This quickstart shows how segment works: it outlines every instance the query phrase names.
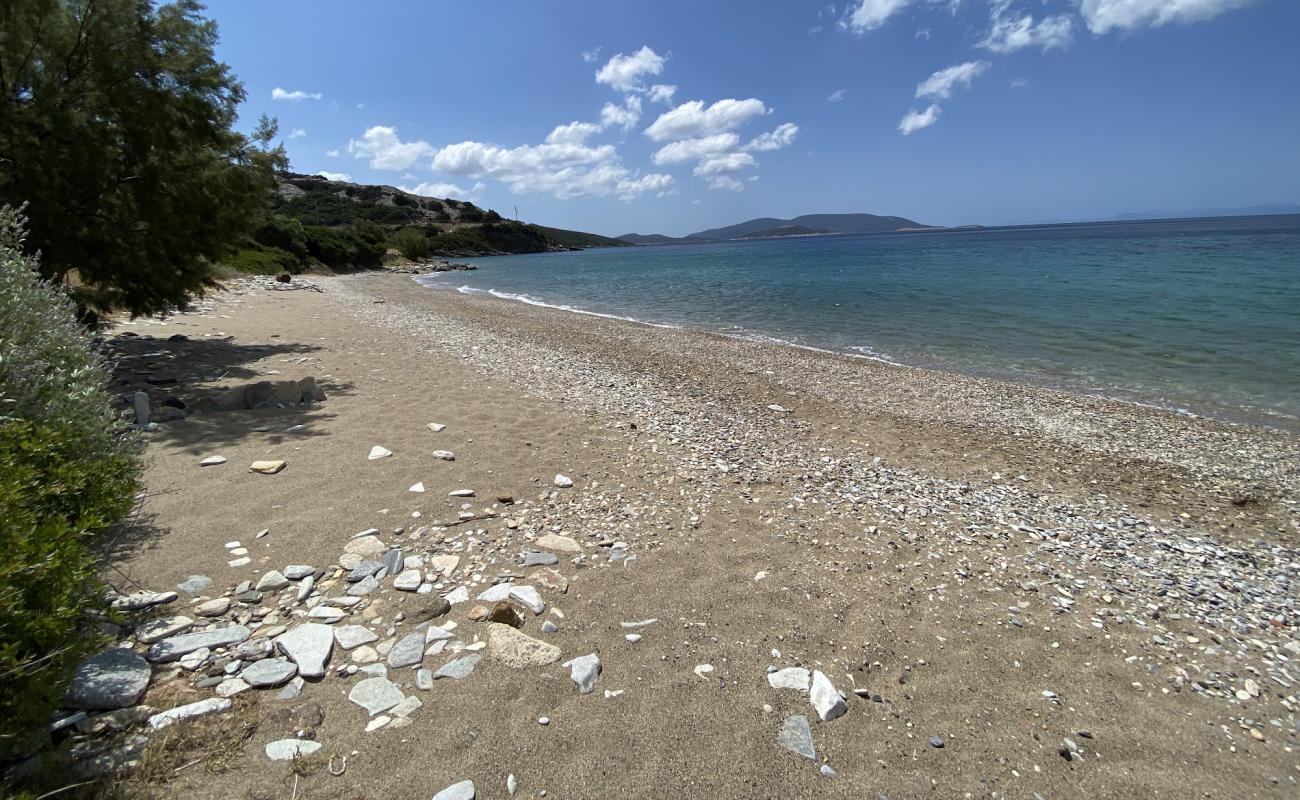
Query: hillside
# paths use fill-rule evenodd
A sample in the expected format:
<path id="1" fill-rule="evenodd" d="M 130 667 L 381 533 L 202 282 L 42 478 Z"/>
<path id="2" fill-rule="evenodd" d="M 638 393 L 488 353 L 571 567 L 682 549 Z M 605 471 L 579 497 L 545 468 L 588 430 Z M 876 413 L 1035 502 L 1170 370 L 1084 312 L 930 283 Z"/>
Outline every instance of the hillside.
<path id="1" fill-rule="evenodd" d="M 883 216 L 861 213 L 848 214 L 809 214 L 790 219 L 758 218 L 730 226 L 700 231 L 684 237 L 671 237 L 660 234 L 626 234 L 617 238 L 627 243 L 639 245 L 677 243 L 693 243 L 820 233 L 880 233 L 929 227 L 912 220 L 895 216 Z M 802 229 L 797 233 L 790 233 L 791 229 Z"/>
<path id="2" fill-rule="evenodd" d="M 799 225 L 793 225 L 757 231 L 736 238 L 745 239 L 758 239 L 818 235 L 830 234 L 835 232 L 824 229 L 818 230 Z"/>

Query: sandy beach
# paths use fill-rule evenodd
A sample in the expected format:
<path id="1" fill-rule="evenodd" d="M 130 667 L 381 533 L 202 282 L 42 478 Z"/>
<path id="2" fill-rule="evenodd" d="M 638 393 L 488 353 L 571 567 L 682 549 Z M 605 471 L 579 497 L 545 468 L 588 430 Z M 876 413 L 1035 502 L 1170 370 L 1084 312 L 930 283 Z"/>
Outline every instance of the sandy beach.
<path id="1" fill-rule="evenodd" d="M 109 331 L 121 391 L 193 402 L 254 381 L 314 378 L 328 399 L 292 408 L 223 411 L 163 423 L 147 437 L 146 498 L 106 577 L 120 592 L 172 590 L 197 574 L 212 584 L 132 619 L 186 615 L 195 625 L 246 625 L 255 643 L 306 623 L 368 628 L 370 643 L 331 651 L 325 676 L 278 700 L 279 688 L 236 690 L 230 712 L 245 727 L 219 760 L 198 746 L 162 784 L 137 784 L 138 794 L 224 798 L 426 798 L 461 780 L 473 780 L 480 798 L 504 797 L 513 774 L 521 797 L 861 798 L 1294 797 L 1300 773 L 1297 736 L 1300 437 L 1105 400 L 683 330 L 670 330 L 422 287 L 405 274 L 306 278 L 318 291 L 244 279 L 168 320 L 140 319 Z M 473 608 L 499 583 L 536 587 L 543 611 L 512 595 L 521 633 L 559 649 L 551 662 L 516 667 Z M 193 671 L 159 662 L 144 701 L 160 709 L 205 698 L 253 659 L 230 648 Z M 382 559 L 399 548 L 401 573 L 416 572 L 408 592 L 386 570 L 369 593 L 349 595 L 348 575 L 362 558 Z M 405 716 L 367 711 L 348 695 L 382 671 L 403 695 Z M 296 762 L 267 761 L 266 744 L 294 736 L 320 742 L 320 751 Z M 380 669 L 401 641 L 440 626 L 418 663 Z M 248 592 L 267 572 L 306 564 L 315 583 Z M 600 662 L 593 692 L 582 694 L 564 663 L 594 653 Z M 480 655 L 469 675 L 422 684 L 417 671 Z M 811 701 L 802 669 L 818 672 L 838 690 Z M 813 759 L 777 742 L 805 741 L 796 716 L 809 722 Z M 288 462 L 273 476 L 248 471 L 259 459 Z M 225 596 L 228 608 L 204 618 L 195 609 Z M 468 598 L 443 612 L 436 600 L 464 589 Z"/>

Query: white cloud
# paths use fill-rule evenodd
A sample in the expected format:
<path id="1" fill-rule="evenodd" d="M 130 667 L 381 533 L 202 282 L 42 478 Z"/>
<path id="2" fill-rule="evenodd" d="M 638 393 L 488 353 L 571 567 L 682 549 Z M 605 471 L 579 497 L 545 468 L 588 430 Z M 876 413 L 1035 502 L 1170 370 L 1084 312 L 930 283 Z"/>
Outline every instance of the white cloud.
<path id="1" fill-rule="evenodd" d="M 288 133 L 287 139 L 292 140 L 304 137 L 308 134 L 305 130 L 301 128 L 297 128 Z"/>
<path id="2" fill-rule="evenodd" d="M 327 150 L 325 154 L 328 157 L 335 158 L 340 157 L 341 154 L 339 150 L 335 149 Z"/>
<path id="3" fill-rule="evenodd" d="M 929 40 L 931 37 L 931 29 L 927 27 L 919 29 L 914 33 L 914 39 L 920 39 Z"/>
<path id="4" fill-rule="evenodd" d="M 323 97 L 322 93 L 317 92 L 313 93 L 300 90 L 289 91 L 279 87 L 273 89 L 271 97 L 273 101 L 285 101 L 294 102 L 308 99 L 315 100 L 319 100 Z"/>
<path id="5" fill-rule="evenodd" d="M 560 199 L 588 196 L 614 195 L 628 200 L 645 192 L 664 190 L 673 182 L 671 176 L 660 174 L 639 175 L 620 165 L 613 145 L 589 146 L 582 143 L 547 143 L 509 148 L 473 141 L 467 141 L 441 148 L 433 158 L 434 170 L 446 174 L 500 180 L 514 193 L 549 193 Z"/>
<path id="6" fill-rule="evenodd" d="M 589 137 L 604 129 L 601 125 L 594 123 L 576 121 L 563 125 L 558 126 L 546 137 L 546 142 L 552 144 L 582 144 Z"/>
<path id="7" fill-rule="evenodd" d="M 830 94 L 827 98 L 827 101 L 831 103 L 836 103 L 841 102 L 844 98 L 846 93 L 846 89 L 837 89 Z"/>
<path id="8" fill-rule="evenodd" d="M 701 137 L 731 130 L 740 126 L 752 118 L 769 113 L 767 107 L 758 99 L 750 98 L 745 100 L 727 99 L 720 100 L 707 107 L 699 100 L 689 101 L 664 113 L 643 132 L 655 141 L 667 141 Z"/>
<path id="9" fill-rule="evenodd" d="M 806 34 L 812 36 L 821 33 L 824 29 L 822 25 L 816 25 L 807 29 Z"/>
<path id="10" fill-rule="evenodd" d="M 594 63 L 598 58 L 602 47 L 598 46 L 592 50 L 582 52 L 582 60 L 587 63 Z"/>
<path id="11" fill-rule="evenodd" d="M 1132 29 L 1143 26 L 1158 27 L 1172 22 L 1191 23 L 1209 19 L 1222 13 L 1247 6 L 1253 0 L 1080 0 L 1079 11 L 1090 31 L 1096 34 L 1103 34 L 1116 29 Z"/>
<path id="12" fill-rule="evenodd" d="M 687 139 L 669 143 L 658 150 L 652 157 L 653 162 L 660 165 L 681 163 L 698 160 L 708 156 L 724 153 L 735 149 L 739 143 L 739 137 L 736 133 L 726 132 L 706 137 Z"/>
<path id="13" fill-rule="evenodd" d="M 450 198 L 465 199 L 470 198 L 479 187 L 477 183 L 475 189 L 466 190 L 452 183 L 440 182 L 422 182 L 415 186 L 398 186 L 402 191 L 419 196 L 438 198 Z"/>
<path id="14" fill-rule="evenodd" d="M 932 125 L 938 120 L 941 110 L 938 105 L 932 104 L 925 111 L 919 112 L 913 109 L 907 113 L 898 124 L 898 129 L 904 136 Z"/>
<path id="15" fill-rule="evenodd" d="M 658 84 L 651 86 L 648 95 L 651 102 L 661 102 L 667 104 L 671 104 L 674 96 L 678 87 L 676 85 Z"/>
<path id="16" fill-rule="evenodd" d="M 942 100 L 949 98 L 954 87 L 958 84 L 968 88 L 974 78 L 979 76 L 992 65 L 986 61 L 974 61 L 955 65 L 935 72 L 917 86 L 915 96 L 919 98 L 926 97 Z"/>
<path id="17" fill-rule="evenodd" d="M 744 190 L 744 184 L 729 176 L 725 175 L 718 175 L 707 178 L 707 184 L 710 188 L 717 189 L 725 189 L 738 192 Z"/>
<path id="18" fill-rule="evenodd" d="M 349 140 L 348 151 L 357 158 L 370 158 L 370 168 L 389 170 L 405 170 L 420 159 L 433 154 L 436 148 L 424 141 L 402 142 L 397 135 L 396 128 L 385 126 L 372 126 L 366 130 L 360 140 Z"/>
<path id="19" fill-rule="evenodd" d="M 704 177 L 730 173 L 755 165 L 756 161 L 748 152 L 732 152 L 716 155 L 706 156 L 693 170 L 693 175 Z"/>
<path id="20" fill-rule="evenodd" d="M 847 6 L 845 17 L 839 22 L 839 26 L 850 31 L 855 34 L 861 34 L 879 28 L 892 16 L 911 4 L 911 0 L 861 0 L 855 5 Z"/>
<path id="21" fill-rule="evenodd" d="M 792 123 L 783 123 L 772 131 L 761 134 L 749 142 L 743 149 L 751 151 L 770 151 L 780 149 L 792 144 L 799 130 L 798 126 Z"/>
<path id="22" fill-rule="evenodd" d="M 1031 47 L 1041 48 L 1044 52 L 1054 48 L 1065 48 L 1072 39 L 1073 20 L 1067 13 L 1049 16 L 1037 21 L 1029 14 L 1008 17 L 1001 15 L 1005 5 L 1001 4 L 994 8 L 992 25 L 987 35 L 976 46 L 997 53 L 1008 53 Z"/>
<path id="23" fill-rule="evenodd" d="M 1031 84 L 1029 80 L 1025 78 L 1015 78 L 1010 81 L 1010 89 L 1019 89 L 1028 88 Z"/>
<path id="24" fill-rule="evenodd" d="M 333 181 L 352 182 L 352 177 L 347 173 L 323 171 L 316 172 L 316 174 L 329 180 Z"/>
<path id="25" fill-rule="evenodd" d="M 613 103 L 606 103 L 601 110 L 601 125 L 606 128 L 617 126 L 626 130 L 632 127 L 640 120 L 642 113 L 642 106 L 640 98 L 634 95 L 627 95 L 625 99 L 624 105 L 620 106 Z"/>
<path id="26" fill-rule="evenodd" d="M 612 57 L 596 74 L 596 82 L 606 84 L 617 90 L 626 92 L 643 90 L 641 79 L 644 76 L 658 75 L 663 71 L 664 59 L 648 46 L 644 46 L 633 54 L 620 53 Z"/>

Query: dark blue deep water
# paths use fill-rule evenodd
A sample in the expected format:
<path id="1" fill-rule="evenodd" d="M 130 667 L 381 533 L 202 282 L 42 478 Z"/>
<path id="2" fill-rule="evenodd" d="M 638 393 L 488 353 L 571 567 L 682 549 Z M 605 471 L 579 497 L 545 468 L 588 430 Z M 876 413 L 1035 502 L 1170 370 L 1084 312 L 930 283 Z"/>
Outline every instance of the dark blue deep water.
<path id="1" fill-rule="evenodd" d="M 1300 422 L 1300 215 L 1042 226 L 933 233 L 828 236 L 716 244 L 656 246 L 471 259 L 480 269 L 420 278 L 425 285 L 476 291 L 584 311 L 757 338 L 766 338 L 907 364 L 998 377 L 1123 398 L 1222 417 L 1295 428 Z"/>

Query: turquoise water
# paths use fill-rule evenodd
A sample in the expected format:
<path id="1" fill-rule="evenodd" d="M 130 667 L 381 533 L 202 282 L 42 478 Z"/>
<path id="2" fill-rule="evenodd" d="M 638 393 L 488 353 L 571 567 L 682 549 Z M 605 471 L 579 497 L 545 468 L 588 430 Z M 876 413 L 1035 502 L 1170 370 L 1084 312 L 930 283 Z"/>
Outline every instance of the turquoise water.
<path id="1" fill-rule="evenodd" d="M 421 283 L 644 321 L 782 341 L 912 365 L 979 374 L 1140 401 L 1220 417 L 1295 428 L 1300 426 L 1300 215 L 1264 217 L 1043 226 L 938 233 L 830 236 L 700 245 L 673 245 L 472 259 L 480 270 L 423 277 Z"/>

